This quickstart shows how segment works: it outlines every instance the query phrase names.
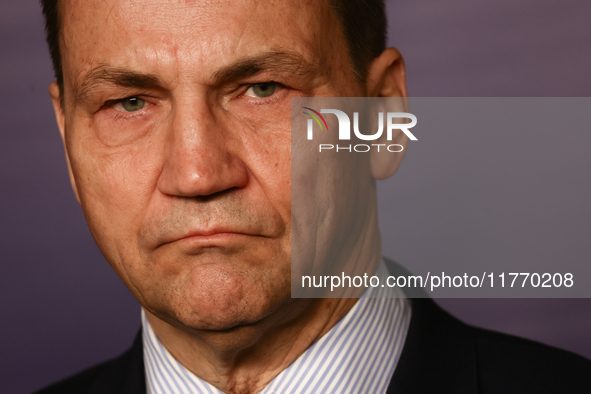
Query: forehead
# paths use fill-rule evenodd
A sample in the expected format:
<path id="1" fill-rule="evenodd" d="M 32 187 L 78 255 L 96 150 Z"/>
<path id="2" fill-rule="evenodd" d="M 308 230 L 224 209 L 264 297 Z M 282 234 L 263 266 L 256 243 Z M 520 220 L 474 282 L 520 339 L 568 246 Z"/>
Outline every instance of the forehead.
<path id="1" fill-rule="evenodd" d="M 198 69 L 202 75 L 207 75 L 217 68 L 242 57 L 251 56 L 257 52 L 286 50 L 298 52 L 310 60 L 322 61 L 330 57 L 335 41 L 342 37 L 337 19 L 327 1 L 319 0 L 298 1 L 289 0 L 128 0 L 63 0 L 61 9 L 62 17 L 62 55 L 64 62 L 64 74 L 72 73 L 78 76 L 102 63 L 137 68 L 175 68 L 177 72 L 187 69 Z"/>

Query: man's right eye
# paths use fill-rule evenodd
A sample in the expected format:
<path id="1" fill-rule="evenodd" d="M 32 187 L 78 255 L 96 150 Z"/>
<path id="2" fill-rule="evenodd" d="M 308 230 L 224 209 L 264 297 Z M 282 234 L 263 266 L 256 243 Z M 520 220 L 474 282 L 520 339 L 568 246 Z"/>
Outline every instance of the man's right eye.
<path id="1" fill-rule="evenodd" d="M 126 112 L 135 112 L 145 107 L 146 101 L 136 96 L 120 99 L 114 106 L 113 108 L 119 111 Z"/>

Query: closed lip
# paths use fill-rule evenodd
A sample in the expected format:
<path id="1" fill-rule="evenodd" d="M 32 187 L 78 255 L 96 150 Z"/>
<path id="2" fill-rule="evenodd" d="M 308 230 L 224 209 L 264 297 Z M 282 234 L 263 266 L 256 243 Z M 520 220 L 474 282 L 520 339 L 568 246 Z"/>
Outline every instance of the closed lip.
<path id="1" fill-rule="evenodd" d="M 171 237 L 170 239 L 166 239 L 161 245 L 164 245 L 176 242 L 185 241 L 210 242 L 217 241 L 221 241 L 235 237 L 244 236 L 258 236 L 260 235 L 246 231 L 228 228 L 215 228 L 217 229 L 199 230 L 191 231 L 180 236 Z"/>

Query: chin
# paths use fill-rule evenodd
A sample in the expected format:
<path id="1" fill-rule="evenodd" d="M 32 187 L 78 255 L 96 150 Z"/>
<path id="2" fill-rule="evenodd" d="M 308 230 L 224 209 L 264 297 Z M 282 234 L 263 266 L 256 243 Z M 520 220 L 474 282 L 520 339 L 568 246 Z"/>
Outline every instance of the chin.
<path id="1" fill-rule="evenodd" d="M 290 296 L 289 285 L 278 287 L 273 286 L 270 280 L 252 272 L 228 265 L 218 264 L 211 264 L 200 267 L 193 272 L 175 293 L 170 301 L 170 315 L 186 329 L 195 330 L 230 330 L 238 327 L 255 324 L 269 315 L 283 302 Z"/>

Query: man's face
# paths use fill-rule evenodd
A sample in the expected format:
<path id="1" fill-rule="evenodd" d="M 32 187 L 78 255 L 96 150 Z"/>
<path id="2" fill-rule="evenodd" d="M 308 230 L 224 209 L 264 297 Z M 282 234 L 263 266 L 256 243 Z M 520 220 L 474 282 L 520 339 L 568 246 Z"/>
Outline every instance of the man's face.
<path id="1" fill-rule="evenodd" d="M 350 69 L 346 46 L 335 15 L 324 2 L 234 0 L 190 1 L 87 0 L 62 2 L 62 53 L 64 77 L 64 117 L 61 121 L 75 189 L 97 245 L 127 286 L 149 311 L 179 327 L 223 329 L 259 321 L 290 300 L 291 181 L 290 176 L 290 98 L 301 96 L 358 96 L 363 94 Z"/>

